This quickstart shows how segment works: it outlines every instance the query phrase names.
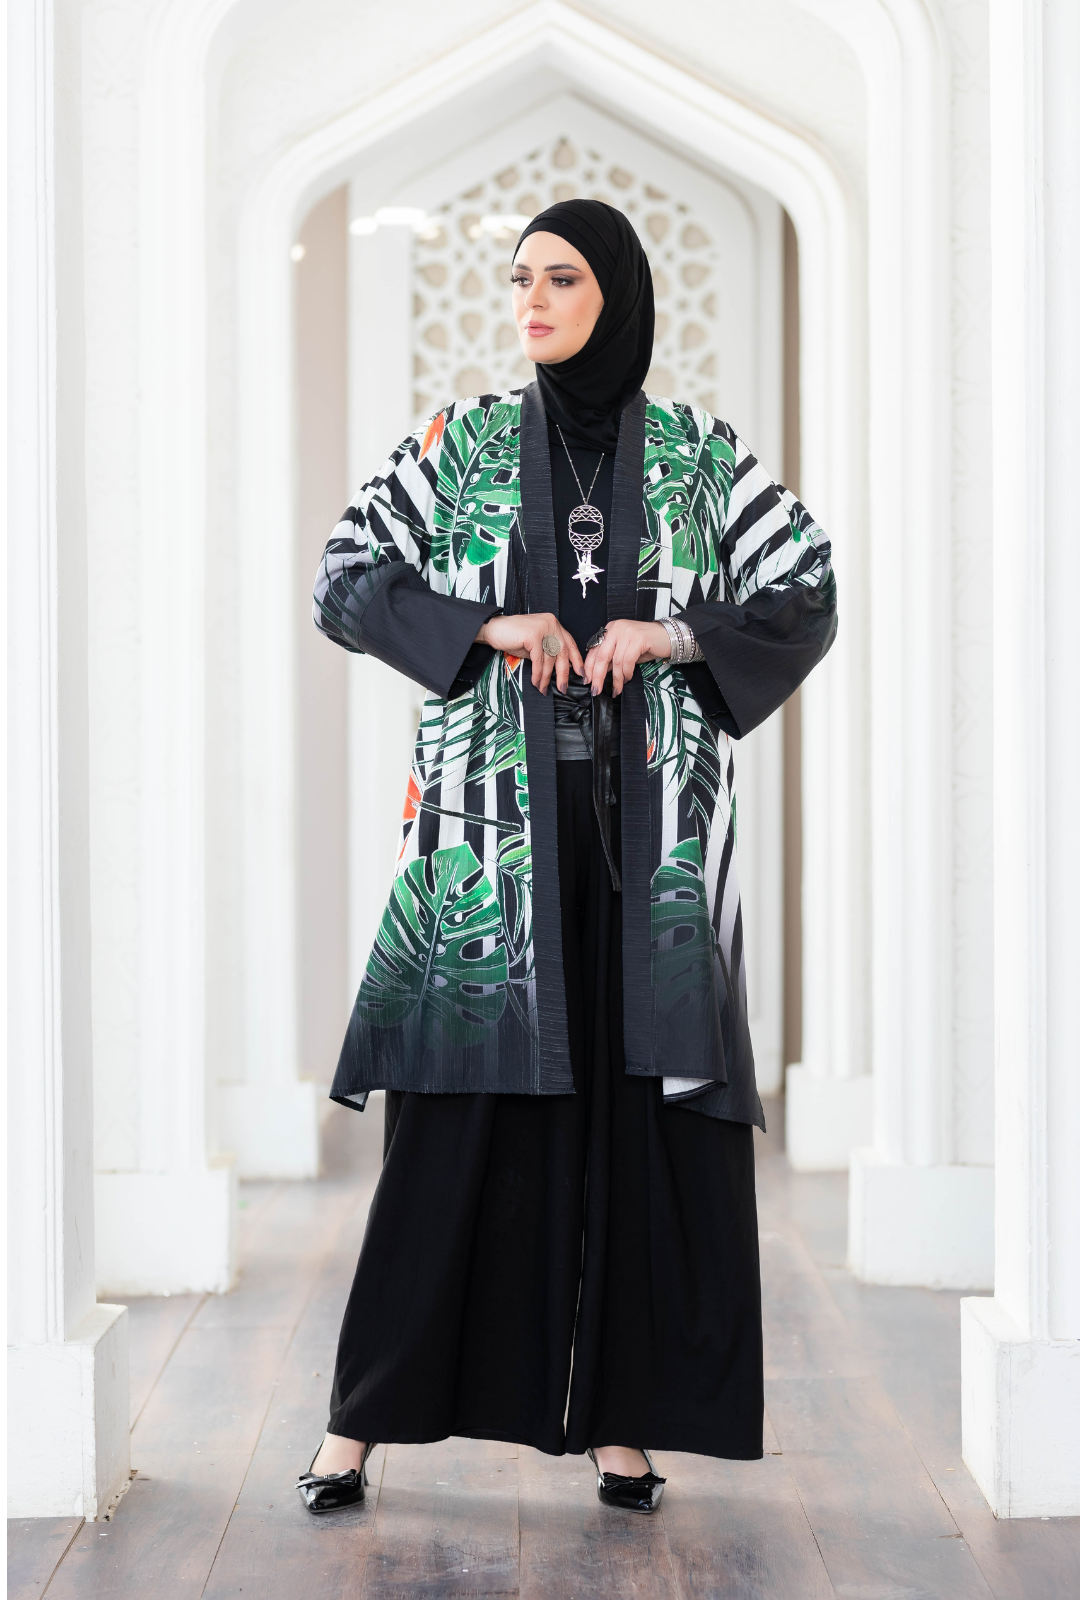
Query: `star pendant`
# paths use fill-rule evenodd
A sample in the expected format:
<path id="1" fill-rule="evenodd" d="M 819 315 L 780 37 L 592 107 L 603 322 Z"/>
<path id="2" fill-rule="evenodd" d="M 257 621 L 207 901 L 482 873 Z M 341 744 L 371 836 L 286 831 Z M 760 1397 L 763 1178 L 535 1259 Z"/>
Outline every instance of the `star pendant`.
<path id="1" fill-rule="evenodd" d="M 605 569 L 594 566 L 592 560 L 592 551 L 579 554 L 578 561 L 578 568 L 573 581 L 581 582 L 583 599 L 585 598 L 587 582 L 598 582 L 598 577 Z"/>

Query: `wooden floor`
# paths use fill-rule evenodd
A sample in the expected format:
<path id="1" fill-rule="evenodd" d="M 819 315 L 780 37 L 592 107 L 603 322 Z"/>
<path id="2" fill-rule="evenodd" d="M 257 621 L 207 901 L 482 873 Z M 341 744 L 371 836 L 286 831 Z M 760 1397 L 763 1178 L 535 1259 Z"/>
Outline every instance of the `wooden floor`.
<path id="1" fill-rule="evenodd" d="M 156 1298 L 131 1304 L 132 1460 L 138 1474 L 107 1524 L 65 1519 L 9 1522 L 9 1596 L 182 1600 L 244 1595 L 247 1600 L 394 1600 L 405 1596 L 514 1595 L 536 1600 L 636 1596 L 666 1600 L 940 1597 L 1076 1600 L 1080 1593 L 1080 1520 L 996 1522 L 959 1458 L 958 1295 L 861 1287 L 843 1270 L 845 1179 L 793 1176 L 773 1136 L 758 1143 L 768 1416 L 763 1461 L 731 1464 L 693 1456 L 660 1456 L 669 1483 L 660 1515 L 639 1519 L 600 1508 L 584 1457 L 549 1458 L 523 1447 L 465 1441 L 377 1450 L 371 1461 L 372 1486 L 365 1506 L 320 1520 L 306 1514 L 292 1486 L 307 1465 L 325 1424 L 335 1340 L 379 1164 L 381 1124 L 376 1115 L 335 1111 L 327 1128 L 327 1174 L 318 1182 L 244 1185 L 241 1203 L 242 1277 L 230 1296 Z"/>

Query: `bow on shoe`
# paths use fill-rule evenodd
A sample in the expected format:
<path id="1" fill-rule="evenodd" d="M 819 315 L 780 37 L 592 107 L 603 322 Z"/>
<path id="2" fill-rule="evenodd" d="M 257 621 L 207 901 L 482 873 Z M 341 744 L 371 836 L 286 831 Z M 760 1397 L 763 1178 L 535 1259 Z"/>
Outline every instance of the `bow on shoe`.
<path id="1" fill-rule="evenodd" d="M 587 1453 L 597 1471 L 597 1494 L 601 1503 L 620 1509 L 641 1514 L 652 1514 L 660 1504 L 666 1479 L 657 1475 L 649 1451 L 641 1450 L 650 1470 L 639 1476 L 626 1476 L 600 1471 L 594 1451 L 591 1447 Z"/>
<path id="2" fill-rule="evenodd" d="M 332 1474 L 314 1474 L 310 1468 L 298 1478 L 296 1486 L 306 1508 L 314 1514 L 320 1514 L 352 1506 L 363 1501 L 367 1484 L 366 1463 L 374 1446 L 372 1441 L 365 1445 L 360 1468 Z M 318 1450 L 311 1465 L 317 1460 Z"/>

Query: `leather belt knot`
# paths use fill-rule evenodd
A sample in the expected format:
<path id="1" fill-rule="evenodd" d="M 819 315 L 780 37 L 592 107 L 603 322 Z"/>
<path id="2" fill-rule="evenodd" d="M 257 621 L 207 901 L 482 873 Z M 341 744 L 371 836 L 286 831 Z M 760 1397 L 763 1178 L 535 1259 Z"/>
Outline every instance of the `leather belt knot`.
<path id="1" fill-rule="evenodd" d="M 616 740 L 621 724 L 620 707 L 609 692 L 610 677 L 601 694 L 593 697 L 587 684 L 572 679 L 565 694 L 556 692 L 554 703 L 557 738 L 559 728 L 574 729 L 581 739 L 591 761 L 593 806 L 614 891 L 621 893 L 621 878 L 614 861 L 611 842 L 611 808 L 616 802 L 612 781 L 612 761 L 617 749 Z"/>

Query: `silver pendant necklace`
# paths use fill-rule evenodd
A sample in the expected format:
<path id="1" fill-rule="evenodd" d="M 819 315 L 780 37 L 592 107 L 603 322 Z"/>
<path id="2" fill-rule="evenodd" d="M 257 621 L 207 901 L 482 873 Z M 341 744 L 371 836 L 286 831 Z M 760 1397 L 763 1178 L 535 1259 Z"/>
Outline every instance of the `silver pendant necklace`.
<path id="1" fill-rule="evenodd" d="M 598 577 L 605 569 L 594 566 L 591 555 L 602 545 L 605 532 L 603 514 L 589 502 L 605 455 L 602 450 L 588 494 L 583 489 L 560 426 L 556 424 L 557 430 L 583 501 L 571 511 L 568 521 L 568 531 L 570 542 L 578 557 L 578 568 L 573 580 L 581 583 L 583 600 L 586 594 L 586 584 L 598 581 Z M 574 527 L 576 523 L 586 525 L 580 531 Z"/>

